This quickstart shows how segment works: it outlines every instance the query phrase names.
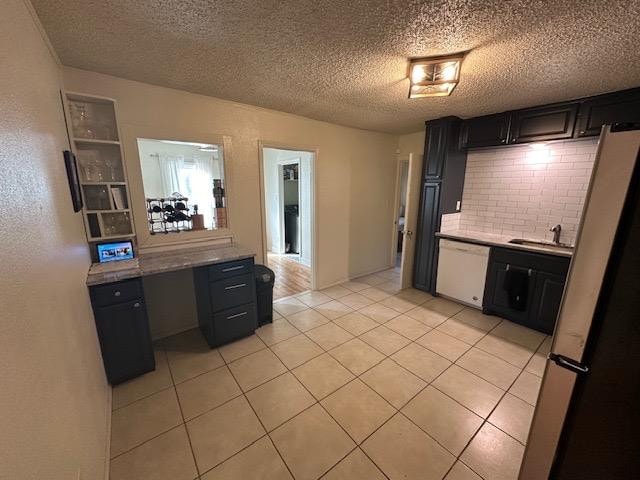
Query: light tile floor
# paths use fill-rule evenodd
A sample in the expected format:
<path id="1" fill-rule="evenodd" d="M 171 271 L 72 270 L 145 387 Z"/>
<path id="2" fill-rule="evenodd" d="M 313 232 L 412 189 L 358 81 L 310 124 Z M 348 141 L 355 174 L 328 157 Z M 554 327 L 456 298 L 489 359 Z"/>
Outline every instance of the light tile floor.
<path id="1" fill-rule="evenodd" d="M 398 272 L 390 269 L 317 292 L 309 292 L 275 302 L 273 324 L 262 327 L 252 336 L 211 351 L 197 329 L 169 338 L 156 345 L 157 370 L 113 389 L 111 480 L 318 479 L 482 479 L 487 480 L 516 479 L 536 401 L 549 344 L 546 335 L 414 289 L 400 291 Z"/>

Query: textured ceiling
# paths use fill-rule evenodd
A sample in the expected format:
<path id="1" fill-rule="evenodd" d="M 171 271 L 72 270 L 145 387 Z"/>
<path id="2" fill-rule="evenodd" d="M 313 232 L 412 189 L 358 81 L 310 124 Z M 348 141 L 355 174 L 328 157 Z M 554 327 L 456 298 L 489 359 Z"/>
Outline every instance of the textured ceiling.
<path id="1" fill-rule="evenodd" d="M 418 131 L 426 120 L 447 115 L 473 116 L 616 90 L 640 85 L 640 0 L 490 1 L 450 0 L 431 1 L 397 0 L 265 0 L 216 1 L 212 0 L 32 0 L 50 39 L 65 65 L 302 115 L 339 124 L 394 133 Z M 462 64 L 460 84 L 449 98 L 408 99 L 407 58 L 460 52 L 470 51 Z"/>

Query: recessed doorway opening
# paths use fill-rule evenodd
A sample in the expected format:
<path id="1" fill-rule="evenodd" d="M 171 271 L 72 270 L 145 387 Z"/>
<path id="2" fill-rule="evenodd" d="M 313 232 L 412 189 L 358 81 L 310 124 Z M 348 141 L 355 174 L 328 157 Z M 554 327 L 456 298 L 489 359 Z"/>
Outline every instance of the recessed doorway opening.
<path id="1" fill-rule="evenodd" d="M 265 260 L 267 264 L 275 273 L 274 298 L 276 299 L 298 294 L 313 288 L 313 248 L 314 244 L 313 233 L 313 171 L 315 152 L 271 147 L 262 147 L 262 179 L 264 210 L 263 215 L 264 226 Z"/>

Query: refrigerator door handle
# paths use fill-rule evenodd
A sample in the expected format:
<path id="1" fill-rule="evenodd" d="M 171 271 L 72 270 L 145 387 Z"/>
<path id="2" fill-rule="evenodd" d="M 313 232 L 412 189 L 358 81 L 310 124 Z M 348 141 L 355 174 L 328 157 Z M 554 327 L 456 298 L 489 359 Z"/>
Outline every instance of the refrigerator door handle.
<path id="1" fill-rule="evenodd" d="M 590 368 L 565 356 L 553 353 L 549 353 L 548 358 L 559 366 L 574 372 L 578 374 L 587 374 Z"/>

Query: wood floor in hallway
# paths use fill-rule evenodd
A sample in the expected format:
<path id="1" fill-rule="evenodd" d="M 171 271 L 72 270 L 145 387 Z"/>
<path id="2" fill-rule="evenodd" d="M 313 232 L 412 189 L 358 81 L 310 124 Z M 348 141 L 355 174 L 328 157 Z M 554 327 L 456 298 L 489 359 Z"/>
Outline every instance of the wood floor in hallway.
<path id="1" fill-rule="evenodd" d="M 278 299 L 297 294 L 311 289 L 311 272 L 310 268 L 298 262 L 296 257 L 291 256 L 268 253 L 268 265 L 275 273 L 274 299 Z"/>

